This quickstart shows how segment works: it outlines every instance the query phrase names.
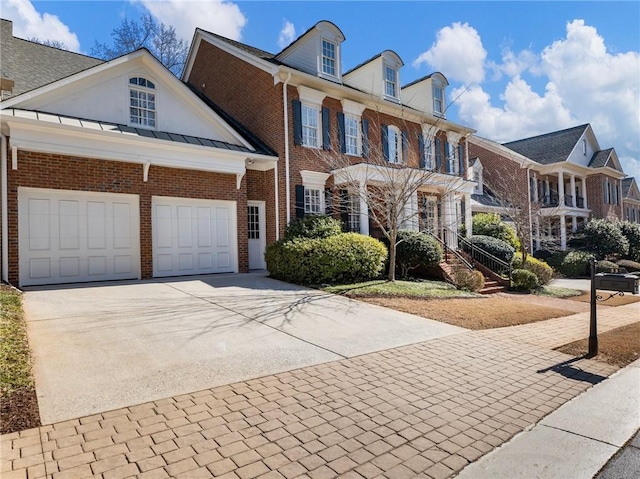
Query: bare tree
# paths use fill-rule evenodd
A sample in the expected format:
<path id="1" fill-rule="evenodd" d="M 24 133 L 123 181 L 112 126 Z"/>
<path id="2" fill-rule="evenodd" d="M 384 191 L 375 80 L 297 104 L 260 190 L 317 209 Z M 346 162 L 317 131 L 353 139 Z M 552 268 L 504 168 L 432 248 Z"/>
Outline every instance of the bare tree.
<path id="1" fill-rule="evenodd" d="M 143 14 L 139 21 L 124 19 L 119 27 L 115 28 L 111 34 L 113 41 L 111 45 L 96 41 L 91 50 L 92 55 L 105 60 L 110 60 L 142 48 L 147 48 L 157 59 L 178 77 L 186 61 L 189 46 L 185 40 L 177 39 L 174 26 L 168 26 L 163 23 L 158 24 L 150 14 Z"/>
<path id="2" fill-rule="evenodd" d="M 321 164 L 332 173 L 335 188 L 345 189 L 361 203 L 367 206 L 369 217 L 389 243 L 389 262 L 388 281 L 395 281 L 396 259 L 396 249 L 398 242 L 398 230 L 418 222 L 419 208 L 416 202 L 418 191 L 426 186 L 435 187 L 444 194 L 463 184 L 464 180 L 460 176 L 444 175 L 436 171 L 435 150 L 433 154 L 433 169 L 427 169 L 417 160 L 420 152 L 416 150 L 415 145 L 423 146 L 418 137 L 423 135 L 422 130 L 417 131 L 416 125 L 403 120 L 397 120 L 404 126 L 385 133 L 378 114 L 378 119 L 368 122 L 368 128 L 373 139 L 363 146 L 362 157 L 346 154 L 345 133 L 338 128 L 333 138 L 340 138 L 337 147 L 314 150 Z M 359 207 L 343 201 L 337 203 L 333 201 L 333 212 L 359 213 Z M 444 148 L 437 156 L 442 165 L 449 161 L 459 161 L 446 156 Z M 434 138 L 438 125 L 434 125 L 425 137 Z M 380 136 L 372 132 L 382 132 Z"/>
<path id="3" fill-rule="evenodd" d="M 69 50 L 68 46 L 63 42 L 58 40 L 46 39 L 41 39 L 37 37 L 33 37 L 28 39 L 29 41 L 37 43 L 55 48 L 65 50 Z"/>

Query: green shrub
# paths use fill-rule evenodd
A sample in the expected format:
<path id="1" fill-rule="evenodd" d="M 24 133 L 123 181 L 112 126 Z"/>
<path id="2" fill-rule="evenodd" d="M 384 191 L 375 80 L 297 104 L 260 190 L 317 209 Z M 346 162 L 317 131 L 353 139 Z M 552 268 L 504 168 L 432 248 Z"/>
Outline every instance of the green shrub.
<path id="1" fill-rule="evenodd" d="M 308 238 L 317 239 L 342 234 L 342 224 L 340 220 L 327 215 L 313 214 L 292 220 L 287 226 L 283 238 L 286 242 L 295 238 Z"/>
<path id="2" fill-rule="evenodd" d="M 274 278 L 297 284 L 347 283 L 364 281 L 378 277 L 383 270 L 384 265 L 387 255 L 387 249 L 381 242 L 373 238 L 356 233 L 341 233 L 341 234 L 318 239 L 310 238 L 296 238 L 290 241 L 280 240 L 268 246 L 265 255 L 268 270 Z"/>
<path id="3" fill-rule="evenodd" d="M 490 236 L 477 235 L 473 235 L 467 240 L 472 244 L 480 248 L 498 258 L 508 263 L 511 263 L 515 251 L 512 246 L 501 240 Z M 470 248 L 465 244 L 465 250 L 469 252 Z"/>
<path id="4" fill-rule="evenodd" d="M 528 270 L 524 269 L 515 269 L 512 273 L 512 285 L 514 289 L 521 291 L 533 291 L 539 286 L 537 277 L 534 273 Z"/>
<path id="5" fill-rule="evenodd" d="M 533 255 L 535 258 L 548 262 L 548 259 L 554 255 L 554 252 L 546 249 L 539 249 L 534 252 Z"/>
<path id="6" fill-rule="evenodd" d="M 484 276 L 479 270 L 470 270 L 463 267 L 459 267 L 454 272 L 454 280 L 457 288 L 466 291 L 476 292 L 484 287 Z"/>
<path id="7" fill-rule="evenodd" d="M 597 262 L 596 271 L 598 273 L 617 273 L 619 268 L 617 264 L 610 261 L 602 260 Z"/>
<path id="8" fill-rule="evenodd" d="M 522 254 L 518 252 L 514 256 L 512 264 L 514 269 L 526 269 L 534 273 L 538 280 L 540 286 L 549 284 L 553 276 L 553 269 L 545 262 L 535 258 L 530 255 L 527 256 L 526 264 L 523 267 L 522 260 Z"/>
<path id="9" fill-rule="evenodd" d="M 571 251 L 558 251 L 550 254 L 545 260 L 549 266 L 553 267 L 556 271 L 560 271 L 563 262 L 565 258 Z M 544 258 L 539 258 L 542 259 Z"/>
<path id="10" fill-rule="evenodd" d="M 629 244 L 629 251 L 625 258 L 626 259 L 636 262 L 640 262 L 640 224 L 627 221 L 620 222 L 621 233 L 627 240 Z"/>
<path id="11" fill-rule="evenodd" d="M 495 213 L 481 213 L 473 216 L 472 230 L 474 235 L 489 236 L 504 241 L 516 250 L 519 246 L 519 241 L 513 228 L 501 220 L 500 216 Z"/>
<path id="12" fill-rule="evenodd" d="M 592 256 L 590 253 L 578 251 L 567 252 L 557 270 L 563 275 L 570 278 L 588 276 L 590 273 L 590 260 Z"/>
<path id="13" fill-rule="evenodd" d="M 585 245 L 588 251 L 595 253 L 597 259 L 606 259 L 610 257 L 626 257 L 629 251 L 629 242 L 622 232 L 620 222 L 601 219 L 593 219 L 586 224 L 584 231 L 585 241 Z"/>
<path id="14" fill-rule="evenodd" d="M 628 272 L 633 272 L 640 271 L 640 262 L 637 262 L 629 260 L 621 260 L 617 263 L 619 267 L 619 268 L 623 268 Z"/>
<path id="15" fill-rule="evenodd" d="M 426 268 L 437 264 L 442 261 L 442 249 L 439 243 L 428 234 L 420 232 L 408 230 L 398 230 L 396 253 L 396 262 L 402 277 L 407 277 L 410 270 L 420 267 Z"/>

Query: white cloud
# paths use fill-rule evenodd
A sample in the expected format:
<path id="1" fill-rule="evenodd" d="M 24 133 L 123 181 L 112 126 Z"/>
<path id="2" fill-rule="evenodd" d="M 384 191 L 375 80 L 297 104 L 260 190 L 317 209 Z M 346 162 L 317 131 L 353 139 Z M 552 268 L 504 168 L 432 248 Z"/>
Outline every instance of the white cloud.
<path id="1" fill-rule="evenodd" d="M 537 55 L 532 50 L 526 49 L 516 53 L 507 47 L 502 50 L 502 62 L 498 64 L 492 61 L 488 62 L 487 66 L 494 71 L 494 80 L 498 79 L 503 75 L 512 78 L 520 75 L 526 71 L 536 71 L 539 60 Z"/>
<path id="2" fill-rule="evenodd" d="M 637 158 L 635 158 L 628 156 L 618 158 L 625 173 L 629 176 L 634 176 L 637 182 L 640 182 L 640 160 Z"/>
<path id="3" fill-rule="evenodd" d="M 190 41 L 197 27 L 236 40 L 240 40 L 242 29 L 248 21 L 235 3 L 223 0 L 202 0 L 194 1 L 172 0 L 132 0 L 133 2 L 142 4 L 157 20 L 175 28 L 178 37 Z"/>
<path id="4" fill-rule="evenodd" d="M 450 80 L 455 80 L 467 84 L 480 83 L 484 78 L 484 66 L 487 53 L 482 44 L 481 38 L 476 30 L 467 23 L 456 22 L 450 26 L 445 27 L 438 31 L 435 42 L 430 49 L 419 55 L 412 65 L 417 68 L 424 63 L 441 72 Z"/>
<path id="5" fill-rule="evenodd" d="M 280 48 L 284 48 L 290 44 L 296 37 L 295 27 L 293 23 L 289 22 L 288 20 L 284 20 L 282 29 L 279 34 L 278 42 L 277 43 Z"/>
<path id="6" fill-rule="evenodd" d="M 80 51 L 80 44 L 77 35 L 70 30 L 57 16 L 46 13 L 41 14 L 34 7 L 29 0 L 3 0 L 2 9 L 2 17 L 12 21 L 13 23 L 13 34 L 17 37 L 28 39 L 36 37 L 40 40 L 53 40 L 61 42 L 69 49 L 76 52 Z"/>

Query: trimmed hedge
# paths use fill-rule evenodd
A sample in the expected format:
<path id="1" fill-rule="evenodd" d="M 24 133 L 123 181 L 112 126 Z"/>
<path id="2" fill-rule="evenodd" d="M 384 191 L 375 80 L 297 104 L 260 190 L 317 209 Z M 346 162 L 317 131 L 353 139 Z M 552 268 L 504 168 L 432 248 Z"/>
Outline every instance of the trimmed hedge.
<path id="1" fill-rule="evenodd" d="M 512 271 L 512 284 L 515 289 L 521 291 L 533 291 L 539 286 L 537 277 L 534 273 L 528 270 L 524 269 L 516 269 Z"/>
<path id="2" fill-rule="evenodd" d="M 621 227 L 621 222 L 601 219 L 593 219 L 586 224 L 584 231 L 585 243 L 587 250 L 596 254 L 597 259 L 606 259 L 610 257 L 618 257 L 622 258 L 626 257 L 629 251 L 629 242 L 622 232 Z"/>
<path id="3" fill-rule="evenodd" d="M 484 276 L 480 271 L 476 270 L 471 271 L 461 266 L 454 271 L 454 278 L 456 286 L 458 289 L 466 291 L 476 292 L 484 287 Z"/>
<path id="4" fill-rule="evenodd" d="M 437 264 L 441 262 L 443 253 L 440 244 L 433 238 L 425 233 L 409 230 L 400 230 L 397 235 L 396 258 L 396 263 L 402 277 L 407 277 L 410 270 L 421 267 L 426 268 Z"/>
<path id="5" fill-rule="evenodd" d="M 640 271 L 640 262 L 637 262 L 629 260 L 621 260 L 617 263 L 620 268 L 623 268 L 629 272 L 635 272 Z"/>
<path id="6" fill-rule="evenodd" d="M 563 258 L 557 269 L 563 275 L 567 277 L 582 277 L 590 275 L 590 260 L 593 254 L 579 251 L 573 251 L 567 253 Z"/>
<path id="7" fill-rule="evenodd" d="M 518 252 L 514 256 L 512 264 L 514 269 L 525 269 L 534 273 L 538 280 L 539 285 L 548 285 L 553 277 L 553 269 L 545 262 L 528 255 L 526 263 L 523 267 L 522 260 L 522 254 Z"/>
<path id="8" fill-rule="evenodd" d="M 618 271 L 618 266 L 617 264 L 610 261 L 602 260 L 597 262 L 596 269 L 596 273 L 617 273 Z"/>
<path id="9" fill-rule="evenodd" d="M 478 235 L 473 235 L 467 240 L 472 244 L 482 249 L 496 257 L 508 263 L 511 263 L 515 251 L 513 247 L 501 240 L 490 236 Z M 465 250 L 469 252 L 470 248 L 465 244 Z"/>
<path id="10" fill-rule="evenodd" d="M 511 246 L 515 249 L 518 249 L 519 245 L 519 241 L 513 228 L 501 220 L 500 216 L 495 213 L 480 213 L 473 216 L 472 229 L 474 235 L 488 236 L 502 240 Z"/>
<path id="11" fill-rule="evenodd" d="M 321 238 L 296 238 L 290 241 L 280 240 L 267 246 L 265 257 L 268 269 L 272 277 L 296 284 L 350 283 L 364 281 L 376 278 L 382 273 L 387 256 L 387 248 L 379 241 L 373 238 L 356 233 L 340 233 L 342 234 Z"/>
<path id="12" fill-rule="evenodd" d="M 291 221 L 287 226 L 283 236 L 284 241 L 292 240 L 295 238 L 311 238 L 318 239 L 338 235 L 342 233 L 342 222 L 332 216 L 316 214 L 306 215 L 302 218 L 297 218 Z"/>

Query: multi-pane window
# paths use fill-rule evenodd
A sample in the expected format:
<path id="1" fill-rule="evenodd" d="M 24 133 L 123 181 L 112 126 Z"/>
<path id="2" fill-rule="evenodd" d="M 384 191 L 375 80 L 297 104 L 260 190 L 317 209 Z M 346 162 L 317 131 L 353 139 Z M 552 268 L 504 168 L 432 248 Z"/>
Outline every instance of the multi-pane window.
<path id="1" fill-rule="evenodd" d="M 385 66 L 385 95 L 393 98 L 397 98 L 397 70 L 389 66 Z"/>
<path id="2" fill-rule="evenodd" d="M 360 232 L 360 199 L 358 195 L 353 194 L 349 196 L 348 201 L 348 221 L 347 228 L 349 232 Z"/>
<path id="3" fill-rule="evenodd" d="M 336 75 L 336 45 L 333 43 L 323 39 L 322 42 L 322 72 L 329 75 L 334 76 Z"/>
<path id="4" fill-rule="evenodd" d="M 259 211 L 259 206 L 248 206 L 248 239 L 260 239 L 260 234 Z"/>
<path id="5" fill-rule="evenodd" d="M 154 128 L 156 127 L 156 101 L 155 84 L 147 79 L 140 77 L 134 77 L 129 80 L 130 88 L 130 124 Z"/>
<path id="6" fill-rule="evenodd" d="M 421 222 L 420 229 L 421 231 L 425 231 L 433 233 L 437 232 L 436 218 L 437 204 L 435 200 L 430 198 L 423 198 L 421 206 L 420 215 Z"/>
<path id="7" fill-rule="evenodd" d="M 446 171 L 453 174 L 457 173 L 457 162 L 455 154 L 455 146 L 449 143 L 446 143 L 446 150 L 447 148 L 446 155 L 447 167 Z"/>
<path id="8" fill-rule="evenodd" d="M 426 137 L 424 144 L 424 151 L 425 169 L 430 170 L 434 170 L 435 166 L 433 151 L 432 144 L 432 138 Z"/>
<path id="9" fill-rule="evenodd" d="M 317 108 L 309 107 L 311 106 L 302 105 L 301 109 L 302 123 L 302 135 L 303 145 L 307 146 L 316 147 L 318 146 L 318 136 L 319 112 Z"/>
<path id="10" fill-rule="evenodd" d="M 434 85 L 433 89 L 434 93 L 434 112 L 438 114 L 444 114 L 444 92 L 442 87 L 438 85 Z"/>
<path id="11" fill-rule="evenodd" d="M 352 155 L 358 155 L 359 153 L 358 149 L 359 139 L 359 124 L 357 119 L 352 117 L 345 116 L 345 143 L 346 153 Z"/>
<path id="12" fill-rule="evenodd" d="M 318 214 L 322 213 L 321 194 L 321 190 L 319 189 L 309 188 L 305 187 L 304 192 L 304 205 L 306 214 Z"/>
<path id="13" fill-rule="evenodd" d="M 388 127 L 388 140 L 389 162 L 399 164 L 402 160 L 401 154 L 402 150 L 401 145 L 401 135 L 399 131 L 392 127 Z"/>

